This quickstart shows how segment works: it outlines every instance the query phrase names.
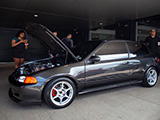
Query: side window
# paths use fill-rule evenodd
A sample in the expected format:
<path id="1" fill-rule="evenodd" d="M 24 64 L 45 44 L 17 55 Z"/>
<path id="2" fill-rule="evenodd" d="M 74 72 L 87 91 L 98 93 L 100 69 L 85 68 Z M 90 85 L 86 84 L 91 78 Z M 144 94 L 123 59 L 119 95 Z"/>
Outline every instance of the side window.
<path id="1" fill-rule="evenodd" d="M 146 46 L 140 43 L 137 43 L 129 42 L 127 43 L 129 48 L 130 54 L 130 58 L 142 56 L 150 54 L 149 53 L 149 52 Z"/>
<path id="2" fill-rule="evenodd" d="M 101 61 L 111 60 L 122 59 L 128 58 L 128 52 L 126 46 L 127 45 L 123 42 L 108 42 L 110 43 L 106 43 L 102 46 L 101 47 L 96 53 L 96 55 L 98 55 L 101 59 Z"/>

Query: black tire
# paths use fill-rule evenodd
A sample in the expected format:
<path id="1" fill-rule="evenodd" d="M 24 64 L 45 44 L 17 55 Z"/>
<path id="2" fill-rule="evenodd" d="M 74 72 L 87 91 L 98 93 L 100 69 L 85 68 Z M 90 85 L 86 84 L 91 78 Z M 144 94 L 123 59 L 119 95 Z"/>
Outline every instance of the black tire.
<path id="1" fill-rule="evenodd" d="M 151 67 L 146 71 L 145 75 L 142 85 L 146 87 L 153 87 L 155 84 L 156 86 L 156 84 L 158 80 L 158 75 L 157 70 L 153 67 Z"/>
<path id="2" fill-rule="evenodd" d="M 73 81 L 67 78 L 63 77 L 62 78 L 58 78 L 54 80 L 49 82 L 46 87 L 45 87 L 43 96 L 46 103 L 50 106 L 57 109 L 59 108 L 63 108 L 66 107 L 71 104 L 75 97 L 76 93 L 76 89 L 75 84 L 72 82 Z"/>

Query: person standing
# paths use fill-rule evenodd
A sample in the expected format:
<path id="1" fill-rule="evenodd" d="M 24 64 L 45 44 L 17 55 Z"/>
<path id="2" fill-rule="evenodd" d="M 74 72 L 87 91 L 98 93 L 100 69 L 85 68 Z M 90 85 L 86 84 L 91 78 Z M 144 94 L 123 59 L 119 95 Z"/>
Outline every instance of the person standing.
<path id="1" fill-rule="evenodd" d="M 160 38 L 156 35 L 156 30 L 155 29 L 151 29 L 150 32 L 150 36 L 146 37 L 145 42 L 154 56 L 155 57 L 157 57 L 159 54 Z"/>
<path id="2" fill-rule="evenodd" d="M 23 30 L 19 30 L 21 31 L 18 31 L 16 35 L 12 40 L 11 42 L 12 50 L 13 59 L 15 64 L 15 70 L 17 68 L 24 63 L 25 51 L 27 48 L 28 50 L 28 40 L 26 39 L 24 39 L 25 33 Z"/>
<path id="3" fill-rule="evenodd" d="M 69 49 L 72 49 L 74 47 L 73 44 L 73 40 L 70 38 L 72 38 L 72 34 L 68 34 L 67 37 L 63 38 L 62 41 Z"/>

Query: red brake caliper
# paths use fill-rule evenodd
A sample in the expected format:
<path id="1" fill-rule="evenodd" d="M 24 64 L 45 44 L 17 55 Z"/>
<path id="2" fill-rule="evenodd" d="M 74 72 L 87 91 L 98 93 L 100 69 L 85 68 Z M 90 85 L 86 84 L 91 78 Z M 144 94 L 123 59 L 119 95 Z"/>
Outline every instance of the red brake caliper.
<path id="1" fill-rule="evenodd" d="M 56 96 L 57 93 L 55 89 L 52 90 L 52 95 L 53 97 Z M 55 86 L 55 88 L 56 88 L 56 87 Z"/>

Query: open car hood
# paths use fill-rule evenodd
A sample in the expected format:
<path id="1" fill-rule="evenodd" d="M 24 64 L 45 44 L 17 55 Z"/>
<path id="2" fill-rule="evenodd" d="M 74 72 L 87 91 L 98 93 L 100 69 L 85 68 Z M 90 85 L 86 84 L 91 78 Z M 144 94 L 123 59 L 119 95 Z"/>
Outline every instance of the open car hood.
<path id="1" fill-rule="evenodd" d="M 74 54 L 71 51 L 63 42 L 48 29 L 44 26 L 40 24 L 34 23 L 26 23 L 24 26 L 24 30 L 26 31 L 28 35 L 32 36 L 34 38 L 48 49 L 53 55 L 53 53 L 55 54 L 59 53 L 58 54 L 64 53 L 66 54 L 70 54 L 70 56 L 71 56 L 77 61 L 78 61 Z"/>

